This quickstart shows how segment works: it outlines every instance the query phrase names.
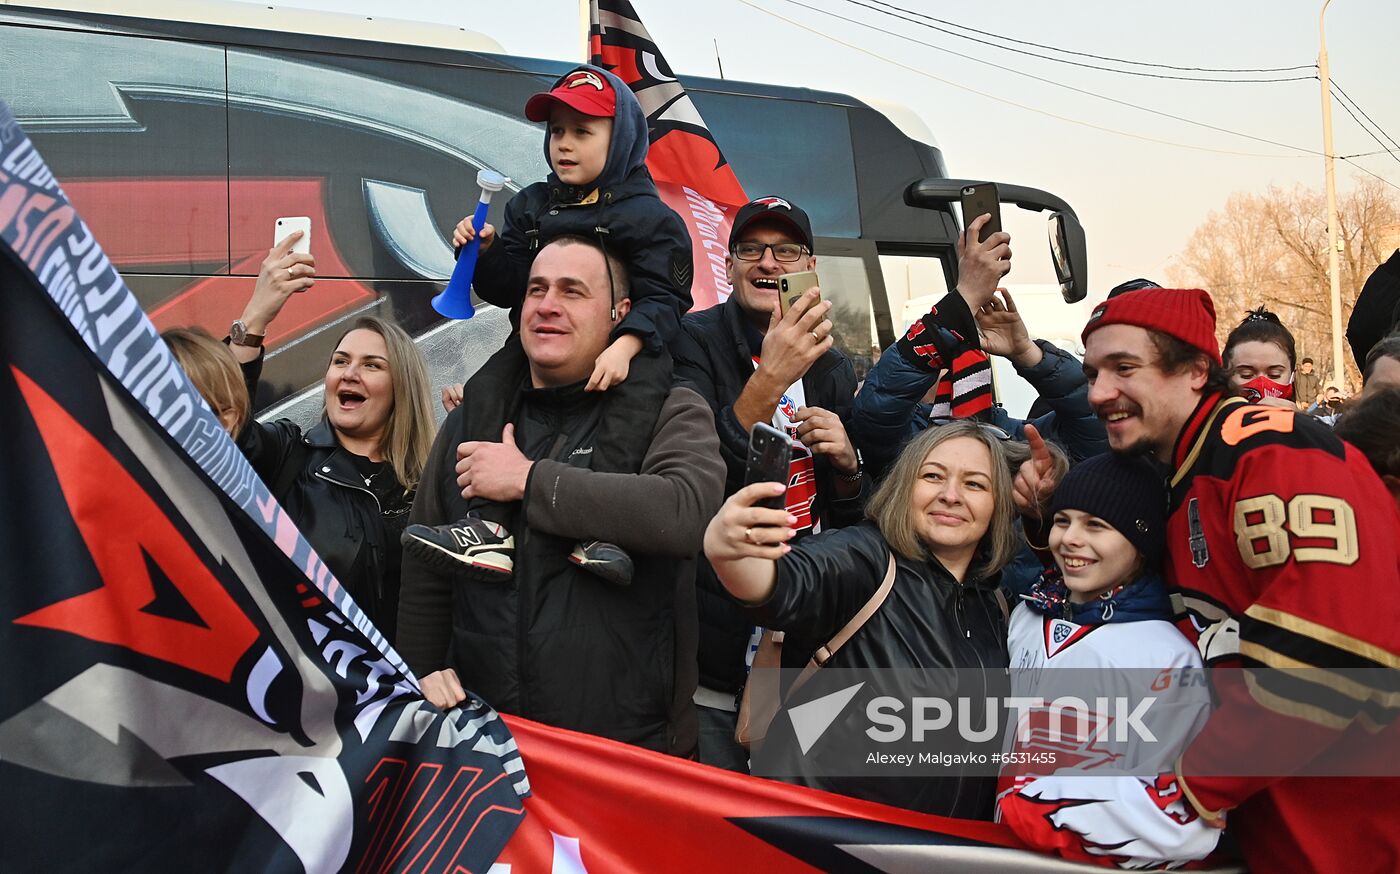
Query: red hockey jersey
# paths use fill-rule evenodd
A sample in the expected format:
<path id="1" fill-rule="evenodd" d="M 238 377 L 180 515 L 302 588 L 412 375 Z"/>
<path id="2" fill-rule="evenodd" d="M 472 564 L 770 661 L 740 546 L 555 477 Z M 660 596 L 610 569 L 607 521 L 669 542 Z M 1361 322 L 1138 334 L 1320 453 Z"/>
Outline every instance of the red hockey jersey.
<path id="1" fill-rule="evenodd" d="M 1168 580 L 1183 597 L 1219 703 L 1205 727 L 1177 763 L 1186 795 L 1204 817 L 1225 815 L 1253 871 L 1400 871 L 1400 733 L 1394 720 L 1400 703 L 1400 512 L 1363 456 L 1314 419 L 1283 408 L 1249 405 L 1240 398 L 1206 398 L 1184 430 L 1174 450 L 1168 542 Z"/>

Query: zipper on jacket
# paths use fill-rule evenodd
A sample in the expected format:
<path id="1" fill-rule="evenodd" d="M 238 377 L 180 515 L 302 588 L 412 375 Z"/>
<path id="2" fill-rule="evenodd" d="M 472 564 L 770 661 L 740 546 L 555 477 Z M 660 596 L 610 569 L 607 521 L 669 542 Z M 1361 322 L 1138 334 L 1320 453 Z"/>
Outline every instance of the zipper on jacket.
<path id="1" fill-rule="evenodd" d="M 342 481 L 325 475 L 319 466 L 314 473 L 316 477 L 333 484 L 349 489 L 363 492 L 368 495 L 374 500 L 377 512 L 382 516 L 383 510 L 379 500 L 375 494 L 366 487 L 359 486 Z"/>

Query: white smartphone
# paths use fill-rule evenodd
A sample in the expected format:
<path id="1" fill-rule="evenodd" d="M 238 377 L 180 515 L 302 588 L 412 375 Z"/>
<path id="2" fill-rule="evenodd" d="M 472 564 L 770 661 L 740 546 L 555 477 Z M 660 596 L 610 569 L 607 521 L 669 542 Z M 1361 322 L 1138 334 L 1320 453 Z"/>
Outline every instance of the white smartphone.
<path id="1" fill-rule="evenodd" d="M 274 247 L 278 245 L 288 236 L 294 232 L 301 231 L 303 235 L 292 247 L 291 252 L 302 254 L 310 254 L 311 219 L 305 216 L 298 217 L 278 217 L 275 222 Z"/>

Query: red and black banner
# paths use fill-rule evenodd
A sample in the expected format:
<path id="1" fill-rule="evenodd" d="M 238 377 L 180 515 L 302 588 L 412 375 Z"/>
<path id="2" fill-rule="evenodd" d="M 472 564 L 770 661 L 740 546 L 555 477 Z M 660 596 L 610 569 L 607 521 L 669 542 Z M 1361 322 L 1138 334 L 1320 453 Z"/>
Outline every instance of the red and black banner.
<path id="1" fill-rule="evenodd" d="M 529 783 L 509 729 L 485 703 L 444 714 L 423 701 L 411 673 L 321 564 L 208 410 L 4 103 L 0 102 L 0 495 L 0 656 L 7 675 L 0 687 L 0 844 L 7 869 L 487 871 L 521 820 Z"/>
<path id="2" fill-rule="evenodd" d="M 732 291 L 725 269 L 729 233 L 735 213 L 747 200 L 740 183 L 684 87 L 680 84 L 628 0 L 591 0 L 590 62 L 614 73 L 632 89 L 646 114 L 650 138 L 647 164 L 663 200 L 686 221 L 694 249 L 694 281 L 692 289 L 695 310 L 724 301 Z"/>

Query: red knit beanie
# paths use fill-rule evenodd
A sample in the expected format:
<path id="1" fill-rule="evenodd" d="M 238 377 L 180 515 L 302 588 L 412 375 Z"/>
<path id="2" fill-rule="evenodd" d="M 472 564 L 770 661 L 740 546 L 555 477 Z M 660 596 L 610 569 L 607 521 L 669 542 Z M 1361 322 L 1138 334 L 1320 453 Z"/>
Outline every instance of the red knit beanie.
<path id="1" fill-rule="evenodd" d="M 1099 304 L 1092 312 L 1081 336 L 1084 342 L 1094 330 L 1112 324 L 1127 324 L 1162 332 L 1206 353 L 1219 366 L 1222 360 L 1215 332 L 1216 317 L 1212 299 L 1206 291 L 1199 289 L 1146 288 L 1121 294 Z"/>

